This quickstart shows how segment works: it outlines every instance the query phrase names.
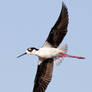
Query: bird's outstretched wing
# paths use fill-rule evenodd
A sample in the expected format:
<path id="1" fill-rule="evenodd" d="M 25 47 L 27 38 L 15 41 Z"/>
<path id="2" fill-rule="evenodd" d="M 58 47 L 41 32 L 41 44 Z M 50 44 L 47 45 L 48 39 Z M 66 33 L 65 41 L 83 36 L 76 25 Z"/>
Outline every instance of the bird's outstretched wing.
<path id="1" fill-rule="evenodd" d="M 44 45 L 43 46 L 43 47 L 47 46 L 46 47 L 50 46 L 51 47 L 55 47 L 55 48 L 59 46 L 59 45 L 63 39 L 67 32 L 68 20 L 68 13 L 67 8 L 63 2 L 62 4 L 62 9 L 59 17 L 56 23 L 53 28 L 52 28 L 48 37 Z M 37 73 L 35 78 L 33 92 L 45 92 L 46 89 L 50 81 L 51 81 L 53 69 L 53 59 L 48 59 L 44 60 L 40 65 L 38 65 Z"/>
<path id="2" fill-rule="evenodd" d="M 62 9 L 58 19 L 56 23 L 51 30 L 47 39 L 44 45 L 42 46 L 46 46 L 57 47 L 62 41 L 67 32 L 68 20 L 68 11 L 66 6 L 63 2 L 62 4 Z"/>
<path id="3" fill-rule="evenodd" d="M 53 59 L 47 59 L 43 61 L 42 62 L 40 65 L 38 65 L 37 73 L 35 78 L 34 85 L 33 92 L 45 92 L 45 90 L 47 87 L 50 81 L 51 81 L 53 68 Z"/>

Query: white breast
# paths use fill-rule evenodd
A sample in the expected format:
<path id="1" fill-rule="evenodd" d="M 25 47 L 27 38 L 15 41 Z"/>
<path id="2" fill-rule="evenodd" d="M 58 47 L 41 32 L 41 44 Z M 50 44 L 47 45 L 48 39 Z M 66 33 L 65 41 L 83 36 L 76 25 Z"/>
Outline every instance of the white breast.
<path id="1" fill-rule="evenodd" d="M 42 58 L 53 58 L 57 56 L 61 53 L 63 52 L 59 49 L 57 48 L 49 48 L 43 47 L 42 49 L 41 47 L 37 53 L 37 57 L 38 56 Z"/>

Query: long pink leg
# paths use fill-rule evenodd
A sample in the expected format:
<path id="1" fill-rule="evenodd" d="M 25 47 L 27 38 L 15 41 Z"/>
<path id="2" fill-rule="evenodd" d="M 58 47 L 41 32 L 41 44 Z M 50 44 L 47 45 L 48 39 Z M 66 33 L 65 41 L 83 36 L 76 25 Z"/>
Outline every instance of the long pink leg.
<path id="1" fill-rule="evenodd" d="M 85 57 L 75 56 L 69 55 L 65 53 L 64 53 L 60 56 L 58 57 L 70 57 L 80 59 L 85 59 Z"/>

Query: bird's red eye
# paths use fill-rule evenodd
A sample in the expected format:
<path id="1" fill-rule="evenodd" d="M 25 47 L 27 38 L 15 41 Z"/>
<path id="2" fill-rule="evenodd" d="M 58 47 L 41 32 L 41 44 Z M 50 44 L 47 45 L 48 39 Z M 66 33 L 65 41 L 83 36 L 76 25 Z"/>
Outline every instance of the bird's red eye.
<path id="1" fill-rule="evenodd" d="M 33 50 L 30 48 L 28 48 L 28 51 L 31 52 Z"/>

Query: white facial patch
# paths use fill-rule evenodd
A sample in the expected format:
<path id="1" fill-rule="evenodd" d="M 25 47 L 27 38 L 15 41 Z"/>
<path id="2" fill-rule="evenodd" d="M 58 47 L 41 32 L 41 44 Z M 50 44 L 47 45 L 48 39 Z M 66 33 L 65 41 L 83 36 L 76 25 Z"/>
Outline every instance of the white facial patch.
<path id="1" fill-rule="evenodd" d="M 26 52 L 26 53 L 30 55 L 31 53 L 31 51 L 30 53 L 27 49 Z"/>

